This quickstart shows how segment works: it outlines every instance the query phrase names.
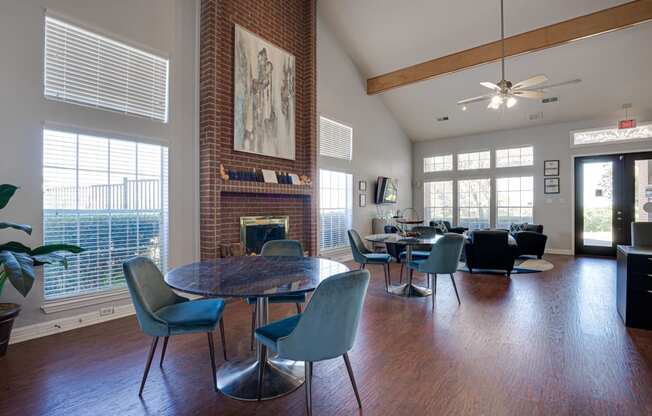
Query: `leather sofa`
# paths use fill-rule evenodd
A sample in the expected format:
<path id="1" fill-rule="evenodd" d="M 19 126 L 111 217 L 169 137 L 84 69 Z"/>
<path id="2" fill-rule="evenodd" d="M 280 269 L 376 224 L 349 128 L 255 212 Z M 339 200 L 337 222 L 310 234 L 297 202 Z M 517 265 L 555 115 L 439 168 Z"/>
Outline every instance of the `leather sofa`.
<path id="1" fill-rule="evenodd" d="M 429 223 L 430 227 L 436 227 L 437 223 L 443 223 L 445 226 L 448 232 L 459 234 L 463 234 L 464 232 L 468 230 L 468 228 L 464 227 L 453 227 L 449 221 L 434 221 L 434 220 Z"/>
<path id="2" fill-rule="evenodd" d="M 509 232 L 502 230 L 478 230 L 470 233 L 465 243 L 464 249 L 467 267 L 472 274 L 474 269 L 505 270 L 507 276 L 510 276 L 514 266 L 514 262 L 518 254 L 518 248 L 516 244 L 515 239 L 510 236 Z"/>

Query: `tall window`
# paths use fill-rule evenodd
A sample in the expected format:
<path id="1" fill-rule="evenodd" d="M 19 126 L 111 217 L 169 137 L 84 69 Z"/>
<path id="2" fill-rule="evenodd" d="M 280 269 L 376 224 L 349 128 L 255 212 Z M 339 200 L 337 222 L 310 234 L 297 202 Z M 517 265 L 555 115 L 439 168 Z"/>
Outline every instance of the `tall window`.
<path id="1" fill-rule="evenodd" d="M 459 225 L 471 229 L 477 229 L 488 228 L 490 224 L 491 183 L 491 179 L 480 179 L 462 180 L 458 181 L 458 207 L 459 217 L 458 221 Z"/>
<path id="2" fill-rule="evenodd" d="M 430 220 L 439 220 L 453 222 L 453 181 L 448 181 L 442 181 L 426 182 L 424 185 L 424 211 L 426 222 Z"/>
<path id="3" fill-rule="evenodd" d="M 511 224 L 533 223 L 533 176 L 525 176 L 523 177 L 496 178 L 496 227 L 499 228 L 509 229 Z"/>
<path id="4" fill-rule="evenodd" d="M 141 255 L 149 257 L 165 272 L 167 265 L 168 241 L 168 149 L 164 146 L 71 132 L 58 131 L 46 129 L 43 133 L 43 204 L 44 244 L 65 243 L 78 245 L 85 249 L 83 253 L 69 257 L 68 269 L 58 265 L 45 266 L 44 275 L 44 296 L 49 299 L 107 291 L 124 286 L 122 263 L 133 256 Z"/>
<path id="5" fill-rule="evenodd" d="M 510 167 L 529 166 L 533 165 L 533 146 L 528 146 L 526 147 L 522 147 L 496 150 L 496 167 L 499 168 Z"/>
<path id="6" fill-rule="evenodd" d="M 319 184 L 320 190 L 319 210 L 320 216 L 320 250 L 329 250 L 349 246 L 348 239 L 347 230 L 351 228 L 352 218 L 352 175 L 345 173 L 320 169 L 320 180 Z"/>
<path id="7" fill-rule="evenodd" d="M 424 172 L 430 172 L 451 171 L 453 168 L 453 154 L 446 155 L 429 157 L 424 158 Z"/>
<path id="8" fill-rule="evenodd" d="M 352 141 L 353 129 L 343 124 L 324 117 L 320 117 L 320 155 L 335 158 L 352 161 Z"/>
<path id="9" fill-rule="evenodd" d="M 462 153 L 458 154 L 457 158 L 458 162 L 458 170 L 468 170 L 485 169 L 489 169 L 491 164 L 491 151 L 480 151 L 482 152 Z"/>
<path id="10" fill-rule="evenodd" d="M 46 98 L 105 109 L 166 122 L 168 117 L 168 82 L 169 60 L 97 34 L 48 16 L 45 20 L 44 94 Z"/>
<path id="11" fill-rule="evenodd" d="M 571 142 L 572 146 L 611 144 L 649 139 L 652 138 L 652 123 L 642 123 L 632 128 L 624 128 L 622 129 L 614 127 L 571 132 Z"/>

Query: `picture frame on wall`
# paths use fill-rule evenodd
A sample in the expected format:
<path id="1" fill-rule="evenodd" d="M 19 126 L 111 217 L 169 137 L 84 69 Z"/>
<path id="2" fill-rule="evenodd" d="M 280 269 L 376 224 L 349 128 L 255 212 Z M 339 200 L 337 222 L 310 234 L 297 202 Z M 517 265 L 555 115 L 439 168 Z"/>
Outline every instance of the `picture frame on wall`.
<path id="1" fill-rule="evenodd" d="M 359 181 L 359 191 L 364 192 L 366 192 L 367 186 L 367 182 L 363 180 Z"/>
<path id="2" fill-rule="evenodd" d="M 544 176 L 548 177 L 553 176 L 559 176 L 559 160 L 547 160 L 545 161 L 544 162 Z"/>
<path id="3" fill-rule="evenodd" d="M 367 204 L 367 195 L 365 194 L 360 194 L 359 197 L 359 206 L 361 207 L 365 207 Z"/>
<path id="4" fill-rule="evenodd" d="M 559 194 L 560 192 L 560 180 L 559 176 L 554 178 L 545 178 L 544 181 L 544 194 Z"/>

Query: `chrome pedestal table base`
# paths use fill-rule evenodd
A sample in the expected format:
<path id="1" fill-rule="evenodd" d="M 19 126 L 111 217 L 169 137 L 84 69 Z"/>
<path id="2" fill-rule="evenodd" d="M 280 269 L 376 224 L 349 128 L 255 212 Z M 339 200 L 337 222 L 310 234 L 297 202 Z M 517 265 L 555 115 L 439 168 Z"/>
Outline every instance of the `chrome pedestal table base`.
<path id="1" fill-rule="evenodd" d="M 220 391 L 227 396 L 235 399 L 247 401 L 256 401 L 258 390 L 258 371 L 261 365 L 265 365 L 261 400 L 270 400 L 291 393 L 304 383 L 305 369 L 304 363 L 271 357 L 263 363 L 261 359 L 261 344 L 256 342 L 256 356 L 245 360 L 229 361 L 223 364 L 217 372 L 217 386 Z M 257 327 L 263 326 L 268 323 L 268 297 L 257 297 Z"/>
<path id="2" fill-rule="evenodd" d="M 390 286 L 388 290 L 390 294 L 407 297 L 427 297 L 432 295 L 432 290 L 412 283 L 412 274 L 408 266 L 407 268 L 408 278 L 408 283 L 404 284 Z M 406 247 L 406 263 L 409 264 L 412 260 L 412 246 L 408 244 Z"/>

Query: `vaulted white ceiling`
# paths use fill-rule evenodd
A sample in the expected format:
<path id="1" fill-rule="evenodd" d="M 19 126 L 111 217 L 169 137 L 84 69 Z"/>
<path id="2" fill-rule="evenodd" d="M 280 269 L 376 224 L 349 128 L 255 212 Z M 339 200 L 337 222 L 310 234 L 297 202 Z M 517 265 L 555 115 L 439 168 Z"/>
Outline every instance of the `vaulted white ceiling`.
<path id="1" fill-rule="evenodd" d="M 387 106 L 412 140 L 425 140 L 534 125 L 619 115 L 622 103 L 633 103 L 633 113 L 648 114 L 652 112 L 652 23 L 646 23 L 635 27 L 508 59 L 506 79 L 518 81 L 540 73 L 546 74 L 553 83 L 579 77 L 583 83 L 553 90 L 547 95 L 559 97 L 558 103 L 543 104 L 539 101 L 521 99 L 514 109 L 497 112 L 488 110 L 483 103 L 471 104 L 465 113 L 455 104 L 458 100 L 483 94 L 488 91 L 478 84 L 482 81 L 496 82 L 500 77 L 498 63 L 489 64 L 395 89 L 381 94 Z M 413 0 L 407 1 L 385 0 L 319 0 L 318 5 L 320 18 L 326 21 L 365 77 L 370 77 L 500 39 L 499 0 Z M 505 0 L 506 37 L 624 3 L 616 0 Z M 530 115 L 541 113 L 543 117 L 531 122 Z M 449 116 L 447 122 L 436 122 L 437 117 Z"/>

